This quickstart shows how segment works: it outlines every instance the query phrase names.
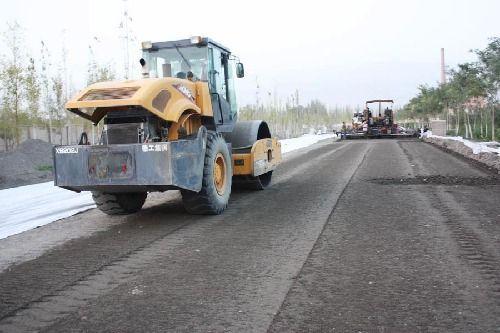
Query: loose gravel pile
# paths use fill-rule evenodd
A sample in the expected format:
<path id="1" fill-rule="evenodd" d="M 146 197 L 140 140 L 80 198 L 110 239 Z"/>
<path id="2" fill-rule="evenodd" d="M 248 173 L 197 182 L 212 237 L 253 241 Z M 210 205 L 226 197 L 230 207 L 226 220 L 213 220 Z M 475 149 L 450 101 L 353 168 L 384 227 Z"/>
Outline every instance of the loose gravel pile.
<path id="1" fill-rule="evenodd" d="M 500 155 L 495 153 L 487 152 L 481 152 L 478 154 L 474 154 L 472 149 L 460 141 L 450 140 L 434 137 L 429 137 L 424 139 L 425 141 L 459 154 L 461 155 L 479 162 L 487 166 L 487 167 L 496 169 L 500 174 Z"/>
<path id="2" fill-rule="evenodd" d="M 0 153 L 0 189 L 43 182 L 48 181 L 53 179 L 52 170 L 52 145 L 41 140 L 27 140 L 19 145 L 15 151 L 11 152 L 6 152 Z"/>

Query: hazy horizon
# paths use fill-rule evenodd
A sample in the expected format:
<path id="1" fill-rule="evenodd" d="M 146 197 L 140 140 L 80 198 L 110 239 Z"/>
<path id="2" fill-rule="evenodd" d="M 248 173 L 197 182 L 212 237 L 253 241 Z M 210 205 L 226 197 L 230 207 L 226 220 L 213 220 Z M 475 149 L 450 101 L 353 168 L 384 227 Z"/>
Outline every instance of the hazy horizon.
<path id="1" fill-rule="evenodd" d="M 235 5 L 230 1 L 209 2 L 195 1 L 188 7 L 165 2 L 127 0 L 65 2 L 61 0 L 47 1 L 22 0 L 6 3 L 0 15 L 0 30 L 5 30 L 7 22 L 17 21 L 24 29 L 24 38 L 28 50 L 35 58 L 39 58 L 40 40 L 44 40 L 52 54 L 53 64 L 59 62 L 63 39 L 68 51 L 68 66 L 74 89 L 83 89 L 87 68 L 89 43 L 93 47 L 100 62 L 112 64 L 119 77 L 123 72 L 124 47 L 119 28 L 125 4 L 132 19 L 130 26 L 136 40 L 129 47 L 136 52 L 130 57 L 137 74 L 141 40 L 160 41 L 181 39 L 196 35 L 208 36 L 228 47 L 245 63 L 246 77 L 237 81 L 239 105 L 255 103 L 257 81 L 260 87 L 260 100 L 266 102 L 270 92 L 285 100 L 298 88 L 302 104 L 316 98 L 330 105 L 361 105 L 368 98 L 394 98 L 398 105 L 405 104 L 415 93 L 419 84 L 434 85 L 440 78 L 440 48 L 445 47 L 447 67 L 452 68 L 458 63 L 475 60 L 474 55 L 468 50 L 485 47 L 489 37 L 499 36 L 500 24 L 496 16 L 500 11 L 500 1 L 407 1 L 368 1 L 332 2 L 310 1 L 306 3 L 292 1 L 282 2 L 255 1 L 246 5 Z M 0 53 L 5 53 L 5 46 L 1 43 Z"/>

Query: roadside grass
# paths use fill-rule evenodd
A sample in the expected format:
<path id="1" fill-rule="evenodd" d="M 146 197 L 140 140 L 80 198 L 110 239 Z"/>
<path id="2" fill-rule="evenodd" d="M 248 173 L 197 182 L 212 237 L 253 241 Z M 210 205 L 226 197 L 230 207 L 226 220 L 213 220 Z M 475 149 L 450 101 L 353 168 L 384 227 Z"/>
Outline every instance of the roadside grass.
<path id="1" fill-rule="evenodd" d="M 53 166 L 51 165 L 40 165 L 36 167 L 36 170 L 39 171 L 51 171 L 53 170 Z"/>

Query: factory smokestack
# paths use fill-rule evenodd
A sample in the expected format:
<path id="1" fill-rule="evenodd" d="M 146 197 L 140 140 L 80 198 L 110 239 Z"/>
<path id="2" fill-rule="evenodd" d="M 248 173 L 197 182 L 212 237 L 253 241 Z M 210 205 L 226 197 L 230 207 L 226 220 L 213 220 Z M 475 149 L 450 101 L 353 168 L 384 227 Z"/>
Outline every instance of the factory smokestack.
<path id="1" fill-rule="evenodd" d="M 440 82 L 442 85 L 446 83 L 445 63 L 444 52 L 444 48 L 441 48 L 441 75 Z"/>

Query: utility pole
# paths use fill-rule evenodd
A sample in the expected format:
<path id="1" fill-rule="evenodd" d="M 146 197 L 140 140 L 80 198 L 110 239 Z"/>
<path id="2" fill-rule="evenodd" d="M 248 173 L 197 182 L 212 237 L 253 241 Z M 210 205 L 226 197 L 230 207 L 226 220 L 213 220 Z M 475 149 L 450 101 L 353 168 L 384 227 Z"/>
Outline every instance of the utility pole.
<path id="1" fill-rule="evenodd" d="M 123 32 L 123 34 L 121 37 L 124 41 L 124 78 L 129 80 L 130 74 L 130 50 L 129 46 L 130 42 L 135 41 L 130 25 L 132 21 L 132 17 L 129 15 L 128 11 L 127 0 L 123 0 L 123 16 L 121 21 L 119 27 Z"/>

